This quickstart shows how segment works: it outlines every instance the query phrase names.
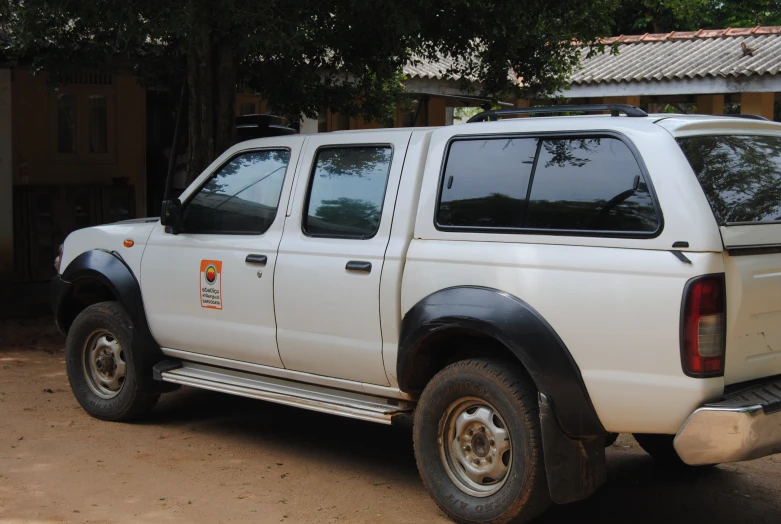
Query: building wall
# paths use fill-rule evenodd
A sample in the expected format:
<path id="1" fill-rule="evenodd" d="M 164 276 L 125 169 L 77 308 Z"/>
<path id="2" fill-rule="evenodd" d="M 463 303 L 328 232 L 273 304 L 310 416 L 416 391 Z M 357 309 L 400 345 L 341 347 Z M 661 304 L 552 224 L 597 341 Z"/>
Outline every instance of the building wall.
<path id="1" fill-rule="evenodd" d="M 300 122 L 300 132 L 304 134 L 345 130 L 360 130 L 376 129 L 384 127 L 377 121 L 367 121 L 362 117 L 347 117 L 330 110 L 326 109 L 325 114 L 321 114 L 317 119 L 303 118 Z M 429 126 L 439 126 L 446 125 L 446 113 L 447 99 L 434 95 L 428 95 L 428 106 L 419 112 L 418 120 L 414 125 L 419 126 L 425 125 L 424 121 L 427 117 Z M 259 113 L 266 113 L 268 109 L 267 101 L 263 100 L 258 96 L 245 93 L 238 93 L 236 101 L 236 115 Z M 408 105 L 401 104 L 397 107 L 393 127 L 404 127 L 404 112 Z M 420 96 L 415 98 L 420 101 Z"/>
<path id="2" fill-rule="evenodd" d="M 28 70 L 13 70 L 14 127 L 13 185 L 110 185 L 124 181 L 134 187 L 137 216 L 143 216 L 146 206 L 145 198 L 146 190 L 146 91 L 132 76 L 114 75 L 110 85 L 68 84 L 56 91 L 49 87 L 44 75 L 34 76 Z M 91 94 L 107 95 L 109 102 L 108 154 L 91 156 L 84 148 L 84 124 L 79 128 L 80 152 L 71 155 L 57 154 L 57 95 L 63 93 L 76 93 L 80 104 Z"/>
<path id="3" fill-rule="evenodd" d="M 11 71 L 7 69 L 0 69 L 0 268 L 5 274 L 13 268 L 13 223 L 12 190 L 12 117 L 11 111 L 12 105 Z"/>

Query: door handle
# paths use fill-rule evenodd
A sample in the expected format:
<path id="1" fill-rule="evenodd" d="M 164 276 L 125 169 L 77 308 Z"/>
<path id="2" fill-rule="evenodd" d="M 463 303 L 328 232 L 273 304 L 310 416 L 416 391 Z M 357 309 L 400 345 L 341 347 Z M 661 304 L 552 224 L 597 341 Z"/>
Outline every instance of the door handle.
<path id="1" fill-rule="evenodd" d="M 371 262 L 363 261 L 349 261 L 346 265 L 345 269 L 349 271 L 354 271 L 370 273 L 372 268 Z"/>
<path id="2" fill-rule="evenodd" d="M 267 256 L 258 254 L 250 254 L 246 256 L 245 262 L 249 264 L 256 264 L 265 266 L 267 262 Z"/>

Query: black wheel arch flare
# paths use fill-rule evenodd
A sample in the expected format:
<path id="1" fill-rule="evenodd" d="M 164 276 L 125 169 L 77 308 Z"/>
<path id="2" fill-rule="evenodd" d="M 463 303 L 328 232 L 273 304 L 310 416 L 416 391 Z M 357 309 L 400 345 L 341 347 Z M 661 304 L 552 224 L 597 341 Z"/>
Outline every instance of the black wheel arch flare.
<path id="1" fill-rule="evenodd" d="M 51 290 L 51 301 L 56 323 L 65 335 L 70 327 L 69 323 L 75 316 L 67 309 L 73 306 L 73 301 L 68 299 L 72 294 L 75 284 L 84 279 L 95 281 L 108 289 L 129 315 L 133 325 L 131 332 L 133 340 L 135 364 L 145 371 L 164 358 L 160 348 L 151 333 L 144 310 L 140 285 L 132 271 L 118 253 L 96 249 L 82 252 L 63 270 L 62 274 L 54 277 Z M 141 374 L 146 378 L 146 390 L 159 389 L 159 383 L 153 382 L 151 372 Z"/>
<path id="2" fill-rule="evenodd" d="M 547 321 L 526 302 L 508 293 L 492 288 L 473 286 L 460 286 L 440 290 L 422 299 L 407 312 L 402 321 L 397 363 L 397 375 L 401 391 L 411 391 L 418 389 L 413 382 L 420 352 L 429 336 L 453 328 L 475 332 L 492 338 L 508 348 L 525 367 L 539 391 L 550 401 L 561 429 L 571 438 L 583 438 L 603 436 L 606 432 L 599 419 L 589 396 L 578 366 L 566 346 Z"/>

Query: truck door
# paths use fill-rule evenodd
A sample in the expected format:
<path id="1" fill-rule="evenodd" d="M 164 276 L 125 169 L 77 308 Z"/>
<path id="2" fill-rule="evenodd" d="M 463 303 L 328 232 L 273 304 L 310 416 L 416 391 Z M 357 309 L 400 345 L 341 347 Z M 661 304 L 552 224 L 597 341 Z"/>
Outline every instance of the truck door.
<path id="1" fill-rule="evenodd" d="M 273 302 L 273 274 L 295 167 L 304 139 L 300 137 L 265 138 L 262 147 L 252 147 L 244 143 L 245 148 L 225 157 L 208 176 L 201 178 L 183 194 L 181 233 L 172 234 L 159 224 L 149 238 L 141 263 L 141 287 L 147 317 L 153 337 L 165 348 L 270 366 L 281 367 L 277 346 Z"/>
<path id="2" fill-rule="evenodd" d="M 388 244 L 399 181 L 411 131 L 390 131 L 385 132 L 328 134 L 309 137 L 296 184 L 294 201 L 287 218 L 276 267 L 274 293 L 278 344 L 282 360 L 288 369 L 380 385 L 388 385 L 383 362 L 380 317 L 380 280 L 386 248 Z"/>

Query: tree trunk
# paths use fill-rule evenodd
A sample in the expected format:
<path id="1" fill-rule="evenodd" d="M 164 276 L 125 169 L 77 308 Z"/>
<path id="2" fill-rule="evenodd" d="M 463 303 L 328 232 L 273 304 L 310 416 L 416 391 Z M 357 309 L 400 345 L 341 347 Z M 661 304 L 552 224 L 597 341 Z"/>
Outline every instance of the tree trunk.
<path id="1" fill-rule="evenodd" d="M 215 130 L 215 139 L 216 155 L 220 154 L 233 145 L 235 138 L 235 105 L 237 85 L 237 80 L 234 51 L 232 47 L 224 43 L 218 46 L 216 54 L 216 95 Z"/>
<path id="2" fill-rule="evenodd" d="M 214 36 L 205 31 L 201 34 L 195 34 L 190 37 L 187 60 L 188 72 L 187 80 L 189 97 L 188 114 L 188 133 L 189 137 L 187 174 L 188 182 L 193 180 L 218 156 L 233 144 L 235 135 L 234 112 L 236 93 L 236 76 L 235 57 L 231 46 L 215 43 Z"/>

